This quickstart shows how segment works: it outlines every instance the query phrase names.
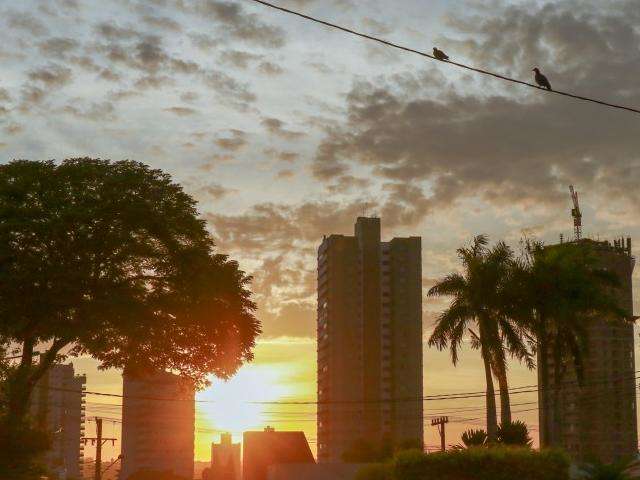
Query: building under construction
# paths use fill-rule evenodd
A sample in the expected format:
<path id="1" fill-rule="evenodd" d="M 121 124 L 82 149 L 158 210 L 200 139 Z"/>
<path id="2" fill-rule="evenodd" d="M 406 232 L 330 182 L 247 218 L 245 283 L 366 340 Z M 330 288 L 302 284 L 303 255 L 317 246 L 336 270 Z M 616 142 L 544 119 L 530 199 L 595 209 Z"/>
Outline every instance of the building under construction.
<path id="1" fill-rule="evenodd" d="M 540 389 L 539 393 L 540 439 L 542 447 L 551 446 L 564 448 L 576 461 L 588 461 L 594 459 L 610 462 L 632 457 L 637 454 L 637 432 L 634 345 L 634 332 L 632 322 L 616 321 L 604 318 L 585 318 L 587 325 L 588 342 L 584 364 L 584 376 L 580 386 L 575 371 L 570 364 L 565 365 L 566 372 L 559 381 L 559 395 L 555 394 L 556 382 L 553 376 L 553 362 L 551 358 L 546 359 L 550 372 L 549 385 L 545 385 L 539 375 Z M 631 318 L 633 314 L 632 291 L 632 275 L 635 261 L 631 251 L 631 239 L 619 239 L 612 243 L 579 238 L 574 241 L 590 247 L 600 267 L 617 274 L 620 282 L 618 293 L 619 303 Z M 539 367 L 545 359 L 538 358 Z M 562 248 L 559 244 L 548 248 Z M 545 402 L 543 395 L 548 395 Z"/>

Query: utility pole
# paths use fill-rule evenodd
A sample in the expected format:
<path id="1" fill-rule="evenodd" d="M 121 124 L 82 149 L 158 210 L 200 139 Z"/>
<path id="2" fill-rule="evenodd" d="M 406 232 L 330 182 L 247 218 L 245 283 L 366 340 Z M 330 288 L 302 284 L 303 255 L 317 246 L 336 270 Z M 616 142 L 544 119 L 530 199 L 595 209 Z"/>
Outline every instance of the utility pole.
<path id="1" fill-rule="evenodd" d="M 445 424 L 449 422 L 448 416 L 445 416 L 432 419 L 431 424 L 433 426 L 437 426 L 441 441 L 441 450 L 443 453 L 446 449 L 445 434 Z"/>
<path id="2" fill-rule="evenodd" d="M 92 445 L 96 445 L 96 456 L 95 461 L 94 480 L 101 480 L 101 473 L 102 475 L 101 465 L 102 447 L 105 443 L 110 441 L 114 446 L 115 444 L 116 438 L 103 438 L 102 433 L 102 419 L 98 417 L 95 417 L 96 427 L 96 437 L 84 437 L 82 440 L 85 445 L 90 441 Z"/>

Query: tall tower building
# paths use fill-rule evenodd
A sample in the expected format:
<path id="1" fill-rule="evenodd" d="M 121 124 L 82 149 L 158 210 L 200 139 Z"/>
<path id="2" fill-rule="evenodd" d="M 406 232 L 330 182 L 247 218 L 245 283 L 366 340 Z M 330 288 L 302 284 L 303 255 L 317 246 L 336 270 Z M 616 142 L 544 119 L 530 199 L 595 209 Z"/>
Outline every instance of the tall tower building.
<path id="1" fill-rule="evenodd" d="M 55 364 L 49 370 L 38 382 L 31 401 L 31 411 L 39 426 L 49 432 L 51 440 L 51 446 L 45 455 L 45 463 L 48 469 L 62 479 L 71 478 L 81 478 L 81 469 L 83 461 L 83 446 L 80 439 L 84 436 L 86 375 L 75 375 L 73 364 Z"/>
<path id="2" fill-rule="evenodd" d="M 542 446 L 556 446 L 565 449 L 575 460 L 584 461 L 596 458 L 604 462 L 611 462 L 636 456 L 638 448 L 636 404 L 634 345 L 633 325 L 627 322 L 617 322 L 602 318 L 585 318 L 588 337 L 587 353 L 584 363 L 584 377 L 582 387 L 578 384 L 575 372 L 571 365 L 567 365 L 567 373 L 560 379 L 557 397 L 555 392 L 556 384 L 552 358 L 546 359 L 550 373 L 549 385 L 544 385 L 540 376 L 539 398 L 540 438 Z M 579 241 L 591 249 L 601 267 L 617 274 L 620 281 L 618 296 L 619 305 L 625 309 L 630 317 L 633 313 L 632 286 L 632 276 L 635 260 L 631 253 L 631 240 L 616 240 L 613 244 L 585 239 Z M 547 248 L 563 248 L 561 244 Z M 538 364 L 546 360 L 538 357 Z M 558 418 L 554 418 L 554 412 L 558 413 Z M 545 403 L 543 395 L 548 395 Z"/>
<path id="3" fill-rule="evenodd" d="M 318 371 L 318 462 L 340 462 L 344 452 L 356 442 L 364 440 L 376 445 L 386 440 L 397 444 L 409 441 L 423 444 L 422 375 L 422 300 L 421 237 L 395 238 L 388 242 L 381 242 L 380 218 L 358 217 L 354 236 L 331 235 L 324 238 L 318 250 L 318 296 L 317 327 Z"/>
<path id="4" fill-rule="evenodd" d="M 122 467 L 119 479 L 124 480 L 139 470 L 167 471 L 189 479 L 193 478 L 194 466 L 194 448 L 195 392 L 193 385 L 176 375 L 166 372 L 160 372 L 139 377 L 124 373 L 123 380 Z"/>

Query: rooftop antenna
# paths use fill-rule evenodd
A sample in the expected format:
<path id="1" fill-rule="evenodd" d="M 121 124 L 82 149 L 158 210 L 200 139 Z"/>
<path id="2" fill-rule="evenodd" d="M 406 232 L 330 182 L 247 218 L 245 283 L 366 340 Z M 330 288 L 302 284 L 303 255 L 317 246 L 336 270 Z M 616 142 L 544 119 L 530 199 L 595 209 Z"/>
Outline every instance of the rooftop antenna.
<path id="1" fill-rule="evenodd" d="M 579 206 L 578 197 L 578 193 L 574 189 L 573 185 L 570 185 L 569 188 L 573 203 L 573 207 L 571 213 L 574 223 L 574 230 L 575 240 L 580 240 L 582 237 L 582 221 L 581 223 L 582 215 Z"/>

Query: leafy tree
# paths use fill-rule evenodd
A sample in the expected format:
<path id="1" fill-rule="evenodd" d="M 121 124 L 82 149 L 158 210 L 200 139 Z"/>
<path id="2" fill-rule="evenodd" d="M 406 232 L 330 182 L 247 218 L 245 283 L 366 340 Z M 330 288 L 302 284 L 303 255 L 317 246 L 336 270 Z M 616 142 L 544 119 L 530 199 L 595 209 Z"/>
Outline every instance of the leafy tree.
<path id="1" fill-rule="evenodd" d="M 30 396 L 36 383 L 53 363 L 64 356 L 92 355 L 104 368 L 172 370 L 202 386 L 210 373 L 226 379 L 253 356 L 252 352 L 260 327 L 248 287 L 250 280 L 229 257 L 214 252 L 214 243 L 196 209 L 196 202 L 164 173 L 134 161 L 118 161 L 78 158 L 57 163 L 20 160 L 0 166 L 0 344 L 18 344 L 22 351 L 19 365 L 7 373 L 4 402 L 9 418 L 18 422 L 26 419 Z M 33 361 L 36 347 L 44 349 L 37 362 Z"/>
<path id="2" fill-rule="evenodd" d="M 517 420 L 506 424 L 501 424 L 498 429 L 498 443 L 503 445 L 514 446 L 531 447 L 533 442 L 529 434 L 527 425 L 523 421 Z"/>
<path id="3" fill-rule="evenodd" d="M 549 359 L 553 359 L 553 375 L 555 387 L 551 393 L 548 388 L 541 391 L 542 408 L 552 413 L 550 424 L 559 428 L 560 423 L 552 418 L 561 418 L 560 386 L 568 365 L 573 366 L 579 383 L 583 381 L 583 363 L 588 342 L 587 328 L 589 316 L 601 316 L 614 320 L 629 319 L 629 313 L 620 308 L 615 297 L 615 290 L 620 282 L 615 274 L 602 268 L 598 263 L 590 241 L 574 242 L 547 247 L 538 242 L 529 244 L 524 259 L 514 264 L 510 287 L 514 300 L 512 314 L 521 318 L 522 322 L 528 325 L 532 350 L 538 353 L 539 363 L 538 368 L 542 385 L 550 385 Z M 549 445 L 549 438 L 541 438 L 542 445 Z M 550 397 L 552 392 L 554 396 L 554 402 Z"/>
<path id="4" fill-rule="evenodd" d="M 489 442 L 496 442 L 497 419 L 494 387 L 492 373 L 496 375 L 500 386 L 502 419 L 504 423 L 509 423 L 511 419 L 507 377 L 507 351 L 523 359 L 528 359 L 529 355 L 521 334 L 521 328 L 506 314 L 505 293 L 507 284 L 510 279 L 510 272 L 513 256 L 511 249 L 502 242 L 490 249 L 487 248 L 488 241 L 485 236 L 476 236 L 471 247 L 458 249 L 458 255 L 463 265 L 463 274 L 455 273 L 448 275 L 428 291 L 430 296 L 453 296 L 450 306 L 438 317 L 435 329 L 429 340 L 429 345 L 442 349 L 449 347 L 454 365 L 458 362 L 458 349 L 468 331 L 471 335 L 473 347 L 479 349 L 484 363 L 487 388 L 486 394 L 488 437 Z"/>

